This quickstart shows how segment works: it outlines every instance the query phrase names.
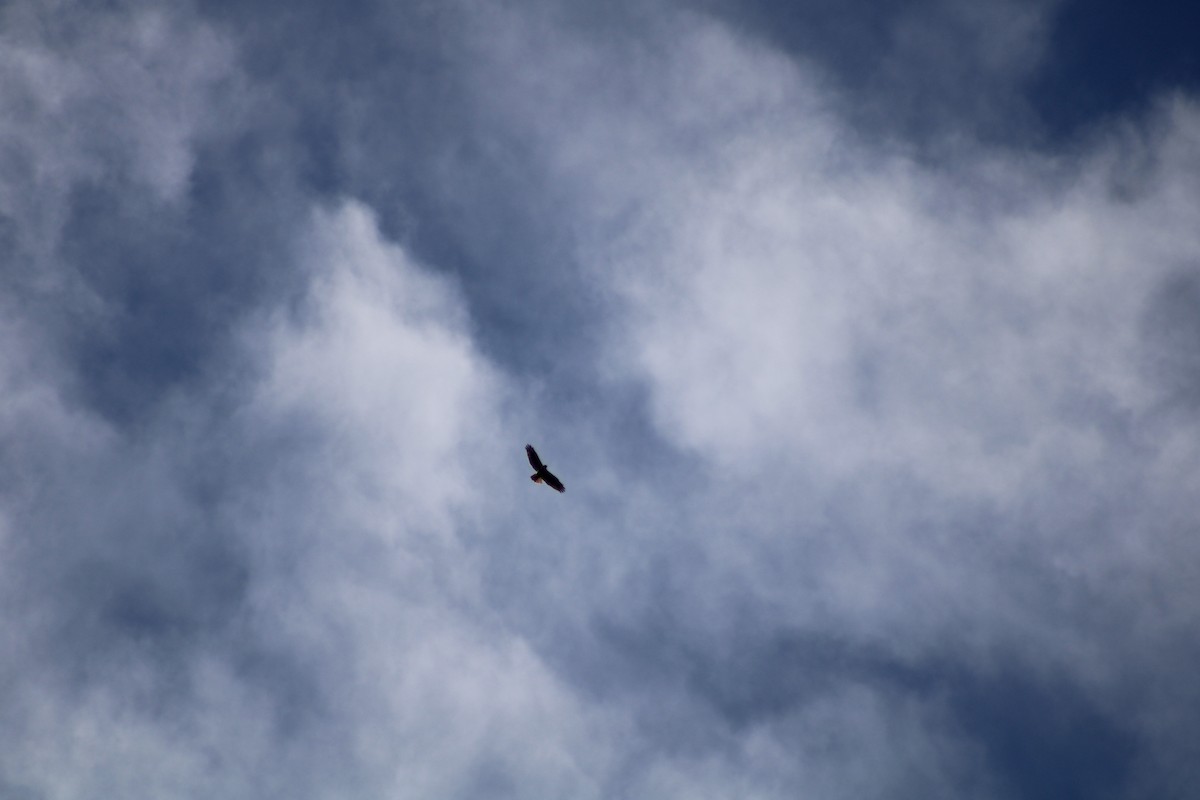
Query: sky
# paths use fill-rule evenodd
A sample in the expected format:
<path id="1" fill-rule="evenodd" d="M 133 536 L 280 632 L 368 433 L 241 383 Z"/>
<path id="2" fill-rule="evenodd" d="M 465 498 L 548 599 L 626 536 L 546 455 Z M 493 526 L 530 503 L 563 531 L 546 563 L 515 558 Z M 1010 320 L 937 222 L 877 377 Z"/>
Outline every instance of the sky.
<path id="1" fill-rule="evenodd" d="M 1066 0 L 799 0 L 281 2 L 8 0 L 0 11 L 0 799 L 116 798 L 680 798 L 1092 799 L 1194 798 L 1200 781 L 1200 279 L 1200 17 L 1175 3 Z M 529 481 L 528 442 L 567 486 L 562 496 Z"/>

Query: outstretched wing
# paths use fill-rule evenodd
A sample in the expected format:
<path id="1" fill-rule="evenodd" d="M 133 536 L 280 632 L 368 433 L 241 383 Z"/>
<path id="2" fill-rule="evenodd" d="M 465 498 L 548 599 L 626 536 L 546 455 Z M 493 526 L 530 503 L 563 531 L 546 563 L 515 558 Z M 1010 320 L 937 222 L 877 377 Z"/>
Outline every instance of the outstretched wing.
<path id="1" fill-rule="evenodd" d="M 529 462 L 533 469 L 539 472 L 543 471 L 545 467 L 534 448 L 531 445 L 527 444 L 525 448 Z"/>
<path id="2" fill-rule="evenodd" d="M 557 477 L 547 470 L 543 469 L 539 471 L 539 476 L 545 483 L 547 485 L 561 493 L 565 492 L 565 488 L 561 481 Z"/>

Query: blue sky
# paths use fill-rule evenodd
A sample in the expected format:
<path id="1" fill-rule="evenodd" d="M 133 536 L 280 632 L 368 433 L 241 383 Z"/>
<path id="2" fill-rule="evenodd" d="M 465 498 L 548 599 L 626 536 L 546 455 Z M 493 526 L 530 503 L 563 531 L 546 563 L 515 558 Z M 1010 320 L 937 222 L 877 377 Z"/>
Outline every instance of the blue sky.
<path id="1" fill-rule="evenodd" d="M 17 2 L 0 8 L 0 797 L 34 800 L 144 796 L 171 798 L 1186 798 L 1197 783 L 1200 435 L 1200 110 L 1194 15 L 1170 5 L 1017 0 L 890 2 L 473 3 Z M 563 496 L 530 483 L 523 445 L 531 441 L 568 488 Z"/>

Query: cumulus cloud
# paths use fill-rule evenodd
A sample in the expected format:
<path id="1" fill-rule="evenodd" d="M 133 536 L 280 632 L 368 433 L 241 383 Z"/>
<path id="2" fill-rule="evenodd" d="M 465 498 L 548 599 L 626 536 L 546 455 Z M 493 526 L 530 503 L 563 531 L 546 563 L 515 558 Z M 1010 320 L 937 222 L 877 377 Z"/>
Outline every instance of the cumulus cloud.
<path id="1" fill-rule="evenodd" d="M 495 436 L 504 383 L 477 355 L 463 329 L 461 304 L 447 282 L 432 277 L 380 237 L 369 211 L 351 203 L 316 213 L 296 243 L 313 276 L 309 292 L 300 302 L 248 322 L 242 340 L 254 374 L 232 416 L 213 416 L 204 397 L 180 399 L 135 442 L 82 413 L 84 436 L 55 421 L 53 406 L 29 411 L 61 438 L 38 446 L 62 459 L 44 466 L 29 497 L 6 491 L 10 531 L 6 543 L 10 608 L 24 612 L 6 647 L 6 673 L 21 680 L 22 692 L 5 698 L 11 724 L 3 767 L 7 785 L 47 796 L 87 797 L 153 788 L 166 796 L 193 797 L 220 791 L 233 796 L 318 795 L 348 788 L 431 797 L 532 791 L 589 795 L 605 750 L 587 714 L 523 642 L 494 629 L 479 598 L 478 567 L 455 531 L 475 506 L 468 489 L 503 467 Z M 71 481 L 83 482 L 67 509 L 46 502 L 47 493 L 62 502 Z M 39 659 L 58 653 L 54 670 L 38 670 Z M 52 603 L 46 583 L 62 593 Z"/>
<path id="2" fill-rule="evenodd" d="M 645 610 L 670 645 L 634 636 L 628 652 L 692 679 L 697 695 L 742 714 L 727 685 L 762 679 L 779 708 L 791 707 L 788 670 L 764 676 L 751 666 L 798 631 L 821 631 L 847 647 L 835 663 L 874 665 L 862 679 L 885 697 L 902 692 L 910 667 L 959 697 L 957 669 L 981 670 L 1000 692 L 1033 697 L 1056 685 L 1068 726 L 1111 725 L 1126 757 L 1140 745 L 1185 757 L 1154 730 L 1174 716 L 1165 698 L 1131 708 L 1124 687 L 1180 683 L 1194 546 L 1186 509 L 1194 486 L 1194 415 L 1169 410 L 1170 381 L 1146 372 L 1147 320 L 1169 314 L 1168 328 L 1191 328 L 1164 308 L 1164 286 L 1184 286 L 1200 255 L 1194 227 L 1197 111 L 1187 98 L 1165 98 L 1152 117 L 1098 135 L 1068 159 L 985 146 L 955 149 L 933 164 L 860 138 L 823 102 L 825 89 L 793 61 L 756 50 L 721 27 L 690 18 L 665 52 L 630 47 L 619 70 L 603 48 L 573 47 L 524 29 L 502 52 L 536 52 L 561 65 L 561 84 L 504 60 L 507 83 L 487 94 L 577 191 L 570 197 L 588 220 L 576 253 L 618 305 L 606 351 L 617 381 L 632 378 L 646 387 L 649 418 L 665 441 L 710 463 L 709 502 L 692 500 L 671 524 L 686 528 L 696 560 L 680 561 L 677 538 L 659 538 L 664 571 L 647 580 L 673 581 Z M 969 708 L 953 704 L 944 724 L 977 735 L 982 761 L 1011 781 L 1030 768 L 995 750 L 1005 721 L 980 725 Z M 725 624 L 758 630 L 743 646 L 766 648 L 739 666 L 714 655 L 731 641 Z M 602 62 L 613 72 L 582 100 L 570 90 Z M 1003 676 L 1013 668 L 1028 675 L 1017 689 Z M 811 665 L 796 659 L 790 671 L 808 676 Z M 1163 586 L 1173 603 L 1155 603 Z M 536 115 L 522 101 L 545 104 Z"/>
<path id="3" fill-rule="evenodd" d="M 164 796 L 665 797 L 1065 797 L 1166 795 L 1193 775 L 1195 632 L 1196 360 L 1200 110 L 1183 94 L 1057 154 L 965 140 L 934 158 L 845 112 L 856 98 L 793 45 L 776 49 L 739 19 L 678 8 L 590 15 L 568 4 L 462 5 L 431 12 L 364 7 L 335 33 L 304 3 L 277 29 L 252 6 L 149 11 L 132 4 L 77 18 L 9 5 L 4 79 L 17 89 L 0 198 L 8 263 L 0 361 L 0 607 L 2 611 L 0 792 L 22 797 Z M 991 40 L 982 60 L 994 91 L 1015 92 L 1043 19 L 1037 6 L 1001 3 L 982 9 L 1028 51 Z M 895 22 L 897 54 L 947 30 L 987 28 L 972 16 L 944 10 Z M 521 446 L 530 440 L 570 487 L 565 495 L 531 490 Z M 35 253 L 39 278 L 13 265 Z"/>
<path id="4" fill-rule="evenodd" d="M 123 173 L 164 200 L 178 200 L 185 190 L 192 170 L 194 141 L 214 124 L 210 117 L 219 91 L 231 75 L 233 54 L 229 41 L 199 21 L 131 5 L 126 13 L 83 9 L 69 2 L 48 5 L 14 4 L 4 8 L 5 46 L 0 68 L 6 89 L 3 135 L 6 141 L 0 211 L 26 239 L 24 246 L 33 252 L 58 240 L 69 192 L 79 183 L 105 181 Z"/>

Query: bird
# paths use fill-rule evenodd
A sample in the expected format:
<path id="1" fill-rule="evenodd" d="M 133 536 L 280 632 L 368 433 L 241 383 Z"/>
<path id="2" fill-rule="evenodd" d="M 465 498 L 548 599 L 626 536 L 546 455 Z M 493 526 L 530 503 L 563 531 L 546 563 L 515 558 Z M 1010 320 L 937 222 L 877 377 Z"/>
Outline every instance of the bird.
<path id="1" fill-rule="evenodd" d="M 531 476 L 531 480 L 536 483 L 544 483 L 554 489 L 561 493 L 565 492 L 565 488 L 561 481 L 553 474 L 549 471 L 547 467 L 541 460 L 532 445 L 527 444 L 525 448 L 530 465 L 535 469 L 535 473 Z"/>

